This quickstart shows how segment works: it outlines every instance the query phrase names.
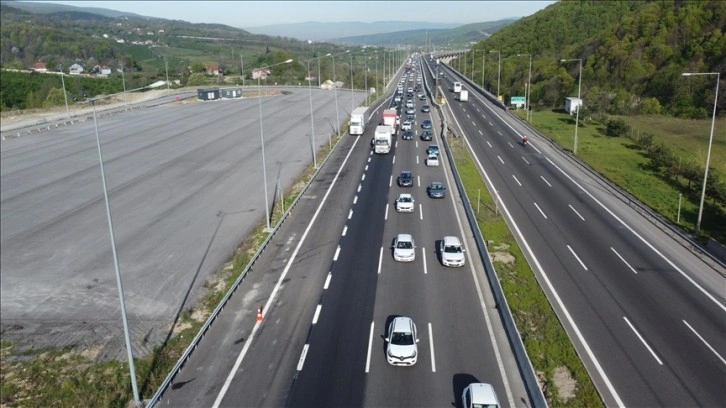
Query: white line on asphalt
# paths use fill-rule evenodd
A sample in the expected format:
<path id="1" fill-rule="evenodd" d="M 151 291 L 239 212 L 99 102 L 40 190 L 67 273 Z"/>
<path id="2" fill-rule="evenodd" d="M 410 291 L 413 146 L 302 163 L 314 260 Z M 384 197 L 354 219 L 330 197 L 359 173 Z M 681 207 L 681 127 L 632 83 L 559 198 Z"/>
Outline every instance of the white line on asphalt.
<path id="1" fill-rule="evenodd" d="M 507 143 L 508 143 L 511 148 L 515 148 L 514 147 L 512 143 L 508 141 Z"/>
<path id="2" fill-rule="evenodd" d="M 386 204 L 385 212 L 384 216 L 384 220 L 387 220 L 387 217 L 389 208 L 389 204 Z"/>
<path id="3" fill-rule="evenodd" d="M 537 204 L 538 203 L 534 202 L 535 207 L 536 207 L 545 219 L 547 219 L 547 216 L 546 215 L 540 208 Z"/>
<path id="4" fill-rule="evenodd" d="M 378 267 L 377 272 L 379 275 L 381 272 L 382 265 L 383 247 L 380 248 Z"/>
<path id="5" fill-rule="evenodd" d="M 358 199 L 358 197 L 356 194 L 354 197 L 353 204 L 356 204 Z"/>
<path id="6" fill-rule="evenodd" d="M 648 350 L 654 358 L 657 361 L 659 365 L 663 365 L 662 361 L 660 359 L 655 353 L 650 346 L 644 339 L 636 329 L 627 318 L 626 316 L 623 316 L 623 318 L 628 325 L 638 338 Z"/>
<path id="7" fill-rule="evenodd" d="M 467 118 L 470 118 L 470 116 L 467 112 L 466 116 L 467 114 Z"/>
<path id="8" fill-rule="evenodd" d="M 479 133 L 482 137 L 483 135 L 483 134 L 481 130 L 478 130 Z"/>
<path id="9" fill-rule="evenodd" d="M 422 208 L 422 204 L 419 204 L 419 208 L 420 220 L 423 220 Z"/>
<path id="10" fill-rule="evenodd" d="M 522 185 L 516 177 L 517 176 L 513 175 L 512 176 L 519 186 L 522 187 Z"/>
<path id="11" fill-rule="evenodd" d="M 389 178 L 389 189 L 392 185 L 393 175 L 392 177 L 392 174 Z M 359 187 L 360 189 L 360 184 Z"/>
<path id="12" fill-rule="evenodd" d="M 351 209 L 349 212 L 348 220 L 349 219 L 351 219 L 353 214 L 353 210 Z"/>
<path id="13" fill-rule="evenodd" d="M 336 249 L 333 259 L 333 261 L 337 261 L 340 251 L 340 247 L 339 245 Z"/>
<path id="14" fill-rule="evenodd" d="M 347 225 L 345 225 L 342 233 L 342 236 L 345 236 L 347 231 Z"/>
<path id="15" fill-rule="evenodd" d="M 496 132 L 501 136 L 503 136 L 501 132 L 499 131 Z"/>
<path id="16" fill-rule="evenodd" d="M 395 162 L 396 156 L 394 155 L 392 159 L 392 163 L 395 164 Z"/>
<path id="17" fill-rule="evenodd" d="M 488 144 L 490 148 L 494 148 L 493 147 L 489 141 L 487 141 L 487 145 Z"/>
<path id="18" fill-rule="evenodd" d="M 364 171 L 367 171 L 369 166 L 368 165 L 367 163 L 364 169 Z"/>
<path id="19" fill-rule="evenodd" d="M 587 272 L 588 269 L 584 263 L 582 261 L 571 247 L 570 245 L 567 245 L 567 247 L 576 259 Z"/>
<path id="20" fill-rule="evenodd" d="M 523 160 L 524 160 L 527 165 L 530 165 L 530 162 L 523 156 L 521 156 Z"/>
<path id="21" fill-rule="evenodd" d="M 316 308 L 316 309 L 312 322 L 313 326 L 314 325 L 317 323 L 322 306 L 323 305 L 319 304 L 318 305 Z"/>
<path id="22" fill-rule="evenodd" d="M 422 247 L 423 266 L 424 270 L 424 274 L 427 274 L 427 269 L 426 256 L 426 252 L 425 248 Z"/>
<path id="23" fill-rule="evenodd" d="M 548 158 L 546 158 L 550 164 L 551 164 L 574 184 L 607 212 L 649 248 L 683 276 L 687 280 L 719 307 L 726 312 L 726 306 L 717 300 L 712 294 L 707 291 L 680 268 L 631 227 L 627 224 L 611 210 L 598 200 L 594 196 Z"/>
<path id="24" fill-rule="evenodd" d="M 361 183 L 360 185 L 359 183 L 357 190 L 357 192 L 361 192 L 360 191 L 362 187 Z M 389 186 L 390 188 L 390 185 Z"/>
<path id="25" fill-rule="evenodd" d="M 417 176 L 417 186 L 420 187 L 420 176 Z"/>
<path id="26" fill-rule="evenodd" d="M 364 181 L 365 179 L 365 174 L 362 174 L 361 181 Z"/>
<path id="27" fill-rule="evenodd" d="M 610 249 L 614 252 L 627 267 L 635 274 L 639 273 L 621 256 L 615 249 L 611 247 Z"/>
<path id="28" fill-rule="evenodd" d="M 372 346 L 374 331 L 374 322 L 371 322 L 371 325 L 369 339 L 368 350 L 366 364 L 365 372 L 369 374 Z"/>
<path id="29" fill-rule="evenodd" d="M 323 289 L 326 290 L 328 289 L 332 276 L 332 272 L 329 272 L 326 278 Z"/>
<path id="30" fill-rule="evenodd" d="M 429 338 L 430 342 L 431 362 L 432 368 L 432 372 L 436 372 L 435 357 L 434 348 L 434 344 L 432 332 L 432 326 L 430 322 L 428 324 Z"/>
<path id="31" fill-rule="evenodd" d="M 397 142 L 398 144 L 397 140 L 394 145 L 397 149 Z M 394 155 L 394 157 L 395 157 L 395 156 Z"/>
<path id="32" fill-rule="evenodd" d="M 542 175 L 541 178 L 549 187 L 553 187 L 552 186 Z"/>
<path id="33" fill-rule="evenodd" d="M 497 156 L 498 158 L 503 165 L 504 163 L 504 162 L 502 158 L 498 155 Z"/>
<path id="34" fill-rule="evenodd" d="M 373 158 L 371 157 L 370 156 L 372 156 L 373 153 L 371 150 L 368 160 L 367 161 L 369 164 L 371 160 Z"/>
<path id="35" fill-rule="evenodd" d="M 475 122 L 473 121 L 472 120 L 472 125 L 476 127 L 477 126 Z"/>
<path id="36" fill-rule="evenodd" d="M 576 211 L 572 205 L 569 205 L 569 206 L 576 215 L 583 221 L 585 221 L 584 217 L 581 216 L 577 210 Z"/>
<path id="37" fill-rule="evenodd" d="M 493 126 L 492 122 L 490 121 L 488 122 L 490 126 Z"/>
<path id="38" fill-rule="evenodd" d="M 419 158 L 420 157 L 416 156 L 416 164 L 419 164 Z"/>
<path id="39" fill-rule="evenodd" d="M 715 354 L 724 365 L 726 365 L 726 360 L 707 342 L 687 321 L 683 320 L 682 320 L 693 333 L 711 350 L 711 352 Z"/>
<path id="40" fill-rule="evenodd" d="M 305 361 L 309 346 L 309 344 L 305 344 L 302 351 L 299 361 L 297 365 L 297 371 L 301 371 L 303 367 Z"/>
<path id="41" fill-rule="evenodd" d="M 416 139 L 415 144 L 416 149 L 418 149 L 418 139 L 417 141 Z"/>

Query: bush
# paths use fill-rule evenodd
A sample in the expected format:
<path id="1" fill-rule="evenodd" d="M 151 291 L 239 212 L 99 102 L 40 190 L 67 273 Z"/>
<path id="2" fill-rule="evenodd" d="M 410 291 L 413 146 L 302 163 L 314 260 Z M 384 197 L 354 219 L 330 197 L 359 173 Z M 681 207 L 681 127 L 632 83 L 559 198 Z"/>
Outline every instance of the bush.
<path id="1" fill-rule="evenodd" d="M 621 119 L 614 119 L 607 122 L 606 135 L 612 137 L 618 137 L 626 135 L 630 129 L 629 125 L 627 125 L 625 121 Z"/>

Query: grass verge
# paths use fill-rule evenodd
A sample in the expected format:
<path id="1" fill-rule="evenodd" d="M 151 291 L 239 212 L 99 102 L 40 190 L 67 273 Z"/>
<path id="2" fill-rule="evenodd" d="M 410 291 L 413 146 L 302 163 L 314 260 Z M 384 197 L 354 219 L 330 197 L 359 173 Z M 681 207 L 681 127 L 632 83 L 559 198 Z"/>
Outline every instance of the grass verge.
<path id="1" fill-rule="evenodd" d="M 1 340 L 0 345 L 0 407 L 101 407 L 124 408 L 133 400 L 128 363 L 119 361 L 96 361 L 93 348 L 62 348 L 26 349 L 11 341 Z M 242 242 L 230 260 L 203 284 L 206 292 L 200 301 L 192 307 L 182 310 L 173 329 L 174 334 L 165 343 L 158 345 L 149 356 L 134 357 L 140 396 L 141 400 L 151 398 L 210 315 L 243 271 L 267 236 L 264 230 L 266 223 L 262 219 L 247 239 Z M 278 200 L 271 213 L 271 225 L 275 225 L 289 208 L 316 171 L 311 163 L 283 196 L 283 201 Z M 320 166 L 332 150 L 327 145 L 318 150 L 317 160 Z M 342 137 L 331 135 L 333 149 Z"/>
<path id="2" fill-rule="evenodd" d="M 499 214 L 482 178 L 461 139 L 450 137 L 447 140 L 454 156 L 458 171 L 477 218 L 477 223 L 484 237 L 489 243 L 488 247 L 505 295 L 526 349 L 540 382 L 546 399 L 551 407 L 590 407 L 603 406 L 603 403 L 573 346 L 503 218 Z"/>

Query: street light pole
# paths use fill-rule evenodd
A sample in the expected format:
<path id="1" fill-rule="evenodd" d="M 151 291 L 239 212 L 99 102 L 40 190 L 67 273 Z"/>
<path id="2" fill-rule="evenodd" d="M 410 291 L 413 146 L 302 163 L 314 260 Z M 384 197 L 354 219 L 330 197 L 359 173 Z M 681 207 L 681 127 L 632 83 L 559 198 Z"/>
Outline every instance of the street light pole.
<path id="1" fill-rule="evenodd" d="M 312 93 L 311 87 L 310 70 L 310 59 L 307 62 L 308 74 L 307 72 L 308 78 L 309 88 L 310 108 L 311 130 L 311 146 L 314 164 L 314 168 L 317 169 L 316 149 L 315 138 L 314 133 L 315 133 L 313 112 Z M 325 54 L 327 55 L 317 57 L 318 63 L 319 64 L 319 60 L 323 57 L 330 56 L 330 54 Z"/>
<path id="2" fill-rule="evenodd" d="M 67 115 L 67 119 L 70 119 L 69 107 L 68 102 L 67 94 L 64 82 L 64 74 L 63 67 L 64 66 L 60 65 L 58 67 L 60 71 L 60 73 L 64 95 L 65 104 Z"/>
<path id="3" fill-rule="evenodd" d="M 492 53 L 496 52 L 498 55 L 498 71 L 497 90 L 497 100 L 500 100 L 500 89 L 501 69 L 501 51 L 497 50 L 493 50 L 489 52 Z"/>
<path id="4" fill-rule="evenodd" d="M 532 55 L 530 54 L 518 54 L 518 56 L 529 56 L 529 69 L 527 86 L 526 93 L 526 120 L 530 122 L 531 124 L 530 116 L 529 118 L 530 112 L 530 106 L 531 84 L 531 73 Z"/>
<path id="5" fill-rule="evenodd" d="M 121 68 L 122 78 L 123 87 L 124 97 L 124 101 L 127 109 L 128 107 L 127 95 L 126 91 L 125 82 L 125 78 L 123 62 L 120 63 Z"/>
<path id="6" fill-rule="evenodd" d="M 332 55 L 333 65 L 333 73 L 334 91 L 336 110 L 336 135 L 340 138 L 340 128 L 339 109 L 337 95 L 337 81 L 335 65 L 335 55 Z M 332 149 L 332 142 L 329 134 L 329 149 Z M 347 53 L 351 50 L 347 50 L 341 54 Z"/>
<path id="7" fill-rule="evenodd" d="M 262 112 L 260 75 L 257 76 L 258 90 L 259 121 L 260 123 L 261 151 L 262 156 L 263 178 L 263 183 L 265 199 L 266 223 L 266 227 L 265 232 L 271 233 L 269 208 L 266 172 L 266 168 L 264 144 L 264 138 L 262 116 Z M 261 68 L 259 69 L 267 69 L 275 66 L 292 62 L 292 59 L 285 60 L 287 61 Z"/>
<path id="8" fill-rule="evenodd" d="M 170 94 L 170 86 L 168 76 L 168 61 L 165 56 L 164 59 L 166 75 L 167 95 L 168 97 Z"/>
<path id="9" fill-rule="evenodd" d="M 577 154 L 578 139 L 579 117 L 579 112 L 582 103 L 581 98 L 581 89 L 582 67 L 582 59 L 562 59 L 561 62 L 579 61 L 579 68 L 578 101 L 576 109 L 576 123 L 574 143 L 573 154 Z"/>
<path id="10" fill-rule="evenodd" d="M 696 227 L 696 231 L 700 233 L 700 227 L 702 218 L 708 175 L 714 130 L 719 88 L 720 76 L 720 72 L 698 73 L 692 73 L 688 72 L 681 75 L 684 76 L 711 75 L 717 75 L 716 90 L 714 97 L 714 103 L 712 117 L 712 122 L 710 132 L 709 143 L 707 151 L 706 166 L 705 165 L 704 179 L 702 187 L 702 191 Z"/>
<path id="11" fill-rule="evenodd" d="M 350 69 L 351 81 L 350 85 L 351 87 L 351 114 L 354 109 L 354 99 L 353 78 L 353 53 L 350 53 Z"/>
<path id="12" fill-rule="evenodd" d="M 482 85 L 481 86 L 483 90 L 484 88 L 484 82 L 485 64 L 485 58 L 486 54 L 483 49 L 482 52 L 483 56 L 482 63 L 482 82 L 481 80 Z"/>

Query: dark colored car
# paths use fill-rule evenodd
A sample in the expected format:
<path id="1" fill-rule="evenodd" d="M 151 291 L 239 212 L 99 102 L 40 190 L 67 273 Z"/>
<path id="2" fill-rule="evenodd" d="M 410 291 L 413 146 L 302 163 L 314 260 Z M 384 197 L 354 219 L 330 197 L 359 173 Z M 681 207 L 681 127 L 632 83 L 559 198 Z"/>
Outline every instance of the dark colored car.
<path id="1" fill-rule="evenodd" d="M 401 187 L 412 187 L 414 179 L 411 171 L 402 171 L 398 177 L 398 185 Z"/>
<path id="2" fill-rule="evenodd" d="M 404 140 L 413 140 L 414 138 L 414 136 L 413 131 L 409 130 L 403 133 L 402 138 Z"/>
<path id="3" fill-rule="evenodd" d="M 430 106 L 428 105 L 423 105 L 421 109 L 422 112 L 426 113 L 430 112 Z"/>
<path id="4" fill-rule="evenodd" d="M 420 138 L 423 141 L 432 141 L 433 137 L 433 136 L 432 132 L 428 130 L 425 130 L 421 133 Z"/>
<path id="5" fill-rule="evenodd" d="M 406 116 L 406 120 L 407 120 L 413 123 L 415 122 L 415 116 L 410 114 Z"/>
<path id="6" fill-rule="evenodd" d="M 421 124 L 422 129 L 431 129 L 432 127 L 432 121 L 428 119 L 425 119 Z"/>
<path id="7" fill-rule="evenodd" d="M 441 182 L 433 182 L 428 186 L 427 191 L 430 198 L 444 198 L 445 196 L 445 191 L 446 189 Z"/>

